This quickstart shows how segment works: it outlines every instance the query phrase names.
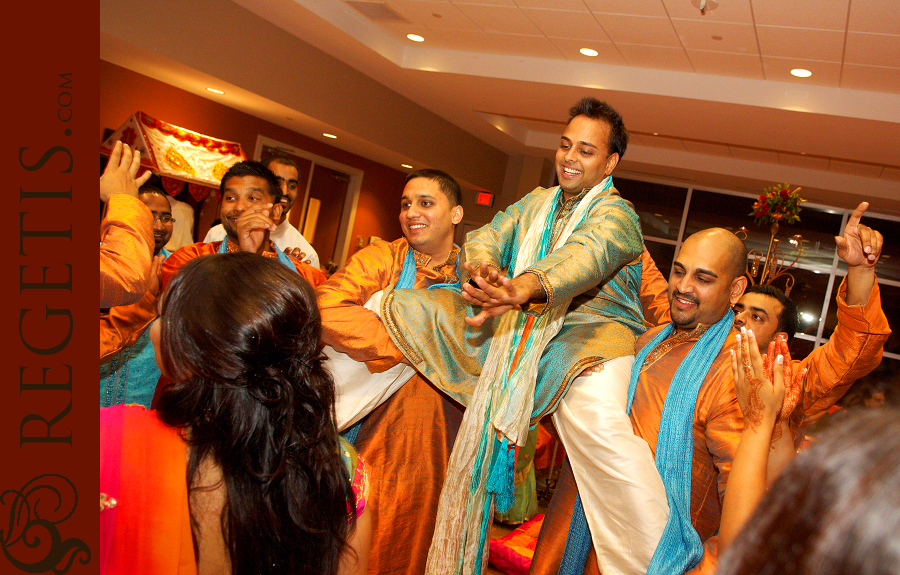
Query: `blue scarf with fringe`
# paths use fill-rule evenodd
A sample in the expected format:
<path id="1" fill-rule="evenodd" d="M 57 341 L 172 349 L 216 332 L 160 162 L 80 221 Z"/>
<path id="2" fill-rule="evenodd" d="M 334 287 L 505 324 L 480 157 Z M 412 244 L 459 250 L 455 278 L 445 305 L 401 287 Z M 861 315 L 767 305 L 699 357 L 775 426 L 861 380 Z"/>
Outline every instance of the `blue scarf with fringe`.
<path id="1" fill-rule="evenodd" d="M 693 421 L 697 395 L 713 362 L 720 352 L 732 328 L 735 314 L 729 309 L 722 318 L 708 329 L 693 346 L 675 373 L 666 396 L 661 417 L 655 461 L 665 487 L 670 511 L 669 518 L 647 571 L 647 575 L 668 575 L 684 573 L 698 563 L 703 553 L 703 544 L 690 521 L 691 476 L 693 452 Z M 590 535 L 580 496 L 577 496 L 559 575 L 581 575 L 591 546 Z M 641 367 L 650 353 L 674 332 L 674 323 L 670 323 L 649 341 L 636 356 L 629 387 L 626 412 L 630 414 Z"/>

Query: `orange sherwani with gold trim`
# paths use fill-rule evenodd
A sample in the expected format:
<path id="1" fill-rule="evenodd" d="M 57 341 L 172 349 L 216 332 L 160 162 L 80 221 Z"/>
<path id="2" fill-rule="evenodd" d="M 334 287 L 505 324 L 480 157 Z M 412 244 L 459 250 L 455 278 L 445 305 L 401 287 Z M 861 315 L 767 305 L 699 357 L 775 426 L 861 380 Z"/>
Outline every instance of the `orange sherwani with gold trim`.
<path id="1" fill-rule="evenodd" d="M 691 574 L 712 574 L 716 568 L 717 533 L 721 512 L 721 501 L 734 452 L 739 441 L 743 423 L 734 392 L 727 348 L 735 343 L 733 333 L 714 362 L 709 375 L 698 395 L 694 421 L 694 458 L 692 474 L 691 520 L 705 544 L 705 554 Z M 816 348 L 804 359 L 794 361 L 794 372 L 803 367 L 809 368 L 803 399 L 802 427 L 811 424 L 828 410 L 856 380 L 867 374 L 880 363 L 883 347 L 890 333 L 887 320 L 882 310 L 879 286 L 875 284 L 866 305 L 847 306 L 846 299 L 846 278 L 837 292 L 838 325 L 827 343 Z M 632 419 L 636 433 L 648 441 L 654 454 L 663 400 L 670 380 L 689 347 L 680 343 L 640 377 L 632 409 Z M 563 473 L 545 518 L 531 569 L 532 575 L 555 575 L 558 571 L 575 499 L 576 489 L 571 470 L 567 468 Z M 591 550 L 584 570 L 585 575 L 598 573 L 596 559 Z M 728 391 L 721 387 L 717 393 L 712 393 L 710 377 L 727 380 Z M 799 418 L 792 418 L 791 427 L 796 443 L 802 442 L 802 433 L 798 433 Z M 641 337 L 637 345 L 638 351 L 657 330 L 650 330 Z"/>
<path id="2" fill-rule="evenodd" d="M 371 464 L 370 486 L 373 520 L 369 573 L 417 575 L 423 572 L 434 528 L 437 507 L 449 457 L 462 417 L 462 407 L 444 395 L 419 375 L 415 375 L 384 403 L 364 418 L 354 447 Z M 373 294 L 397 283 L 410 245 L 404 237 L 393 242 L 377 241 L 354 255 L 346 265 L 316 289 L 323 327 L 323 342 L 354 359 L 365 363 L 371 372 L 381 372 L 404 360 L 404 356 L 393 343 L 377 315 L 362 306 Z M 457 281 L 455 248 L 446 262 L 434 267 L 428 256 L 414 251 L 416 274 L 414 288 L 423 289 L 435 284 Z"/>

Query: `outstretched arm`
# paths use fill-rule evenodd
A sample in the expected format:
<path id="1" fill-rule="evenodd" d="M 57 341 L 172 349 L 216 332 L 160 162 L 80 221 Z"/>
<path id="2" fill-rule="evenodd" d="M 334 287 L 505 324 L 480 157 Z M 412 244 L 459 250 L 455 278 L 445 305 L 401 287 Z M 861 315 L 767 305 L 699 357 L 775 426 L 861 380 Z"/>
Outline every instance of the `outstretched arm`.
<path id="1" fill-rule="evenodd" d="M 138 189 L 150 176 L 149 170 L 138 178 L 137 173 L 140 167 L 140 153 L 117 141 L 99 183 L 101 201 L 106 202 L 106 212 L 100 228 L 100 308 L 106 308 L 134 303 L 140 299 L 147 290 L 153 243 L 152 216 L 149 209 L 137 199 Z"/>
<path id="2" fill-rule="evenodd" d="M 842 236 L 835 237 L 838 255 L 848 264 L 848 273 L 837 294 L 837 311 L 838 323 L 832 335 L 825 344 L 813 350 L 799 365 L 809 369 L 806 388 L 803 397 L 803 412 L 792 417 L 792 427 L 796 432 L 798 426 L 807 426 L 823 414 L 841 398 L 853 382 L 867 374 L 880 363 L 884 345 L 891 331 L 881 306 L 879 289 L 876 281 L 875 268 L 882 253 L 883 237 L 879 232 L 859 222 L 870 204 L 863 201 L 850 216 Z"/>
<path id="3" fill-rule="evenodd" d="M 481 326 L 487 319 L 501 315 L 507 311 L 514 310 L 521 310 L 522 306 L 531 301 L 542 301 L 547 297 L 543 287 L 535 274 L 526 272 L 511 280 L 484 262 L 477 269 L 465 261 L 464 265 L 472 280 L 477 284 L 477 288 L 466 282 L 462 287 L 462 297 L 469 303 L 482 307 L 482 311 L 473 317 L 464 319 L 468 324 L 474 326 Z"/>

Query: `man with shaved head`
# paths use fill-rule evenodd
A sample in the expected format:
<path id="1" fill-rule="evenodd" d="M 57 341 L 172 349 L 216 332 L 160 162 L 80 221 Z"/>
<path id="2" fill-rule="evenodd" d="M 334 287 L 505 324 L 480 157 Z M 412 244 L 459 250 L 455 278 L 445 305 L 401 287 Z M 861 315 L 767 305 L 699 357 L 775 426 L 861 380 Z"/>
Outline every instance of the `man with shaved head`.
<path id="1" fill-rule="evenodd" d="M 627 400 L 634 433 L 648 442 L 661 475 L 670 508 L 669 516 L 647 573 L 684 573 L 715 554 L 705 553 L 718 530 L 721 511 L 721 500 L 744 423 L 735 393 L 729 353 L 735 346 L 732 306 L 738 302 L 749 282 L 743 274 L 747 255 L 743 243 L 730 231 L 714 227 L 686 238 L 676 258 L 668 286 L 668 294 L 672 321 L 649 330 L 639 337 Z M 591 511 L 577 498 L 573 481 L 560 485 L 546 514 L 531 569 L 532 574 L 596 572 L 597 564 L 591 545 L 583 542 L 588 536 L 584 511 Z M 634 517 L 632 529 L 642 525 L 642 518 Z M 629 536 L 625 528 L 619 536 L 625 541 Z"/>

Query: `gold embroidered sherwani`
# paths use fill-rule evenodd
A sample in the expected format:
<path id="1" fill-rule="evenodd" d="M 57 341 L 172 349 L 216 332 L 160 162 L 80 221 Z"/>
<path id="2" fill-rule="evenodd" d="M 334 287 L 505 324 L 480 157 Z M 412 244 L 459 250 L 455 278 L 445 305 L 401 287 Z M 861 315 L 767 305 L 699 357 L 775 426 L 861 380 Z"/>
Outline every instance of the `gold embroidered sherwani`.
<path id="1" fill-rule="evenodd" d="M 547 295 L 547 302 L 529 306 L 525 313 L 538 315 L 571 298 L 562 328 L 546 347 L 540 360 L 532 424 L 553 410 L 573 379 L 586 368 L 617 357 L 634 354 L 634 338 L 643 331 L 644 325 L 639 298 L 643 242 L 638 219 L 631 205 L 612 187 L 596 198 L 564 244 L 526 270 L 537 276 Z M 395 290 L 387 292 L 382 302 L 382 318 L 393 340 L 415 367 L 433 383 L 463 404 L 467 404 L 482 368 L 498 318 L 489 321 L 479 328 L 469 326 L 462 319 L 481 310 L 466 303 L 457 291 L 440 289 L 424 293 L 413 290 Z M 474 266 L 486 262 L 500 270 L 512 269 L 522 240 L 543 204 L 557 189 L 539 188 L 497 215 L 491 223 L 469 234 L 465 247 L 465 258 Z M 546 223 L 556 231 L 572 206 L 562 205 L 556 209 L 564 216 Z"/>
<path id="2" fill-rule="evenodd" d="M 838 325 L 829 341 L 813 350 L 804 360 L 794 360 L 794 373 L 805 366 L 809 368 L 802 404 L 803 408 L 790 423 L 797 444 L 803 439 L 797 428 L 802 416 L 802 426 L 809 425 L 829 409 L 857 379 L 867 374 L 880 363 L 884 344 L 890 333 L 881 305 L 879 288 L 877 282 L 864 306 L 847 306 L 846 301 L 846 279 L 837 294 Z M 742 420 L 729 424 L 721 419 L 738 408 L 727 396 L 735 397 L 727 350 L 733 343 L 733 333 L 714 363 L 708 376 L 726 380 L 724 385 L 731 388 L 731 393 L 721 388 L 717 399 L 711 392 L 709 380 L 701 387 L 694 418 L 694 468 L 692 472 L 691 520 L 705 544 L 705 552 L 701 561 L 690 573 L 711 574 L 716 567 L 717 541 L 711 535 L 717 532 L 721 513 L 721 502 L 733 453 L 739 442 Z M 654 453 L 662 406 L 669 381 L 690 347 L 685 342 L 677 346 L 641 375 L 632 408 L 635 432 L 648 441 Z M 576 492 L 574 478 L 569 470 L 562 474 L 556 493 L 545 517 L 540 539 L 536 548 L 531 573 L 535 575 L 556 575 L 564 547 Z M 585 575 L 597 573 L 596 558 L 591 554 L 587 560 Z M 639 339 L 638 349 L 656 332 L 652 329 Z M 708 419 L 716 413 L 716 422 Z"/>
<path id="3" fill-rule="evenodd" d="M 434 527 L 438 501 L 450 454 L 462 416 L 461 406 L 441 393 L 417 374 L 363 420 L 355 444 L 357 450 L 371 466 L 370 481 L 373 521 L 369 573 L 417 575 L 423 572 Z M 397 283 L 410 245 L 404 237 L 393 242 L 377 241 L 354 255 L 343 269 L 338 271 L 316 289 L 323 327 L 323 342 L 354 359 L 365 363 L 371 372 L 382 372 L 405 359 L 393 343 L 377 315 L 362 306 L 375 293 Z M 414 251 L 416 266 L 415 289 L 423 289 L 438 283 L 455 282 L 458 249 L 454 248 L 447 261 L 435 267 L 428 256 Z"/>

